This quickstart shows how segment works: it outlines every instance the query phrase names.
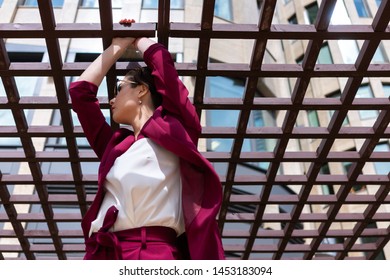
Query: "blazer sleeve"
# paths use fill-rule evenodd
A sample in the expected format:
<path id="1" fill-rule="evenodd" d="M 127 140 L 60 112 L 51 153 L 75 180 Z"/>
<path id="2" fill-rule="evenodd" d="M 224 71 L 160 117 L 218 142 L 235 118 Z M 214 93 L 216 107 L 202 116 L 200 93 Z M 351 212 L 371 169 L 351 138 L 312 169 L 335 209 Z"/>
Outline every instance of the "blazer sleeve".
<path id="1" fill-rule="evenodd" d="M 91 147 L 95 152 L 99 159 L 101 159 L 109 141 L 113 135 L 113 131 L 107 122 L 100 108 L 99 102 L 96 96 L 98 88 L 96 85 L 86 81 L 75 81 L 77 82 L 72 82 L 69 88 L 69 93 L 71 97 L 73 111 L 74 110 L 77 115 L 86 137 Z"/>
<path id="2" fill-rule="evenodd" d="M 162 105 L 163 109 L 174 115 L 182 124 L 190 135 L 193 140 L 196 139 L 195 144 L 201 131 L 201 127 L 199 119 L 194 106 L 187 97 L 189 93 L 187 89 L 179 78 L 176 68 L 174 67 L 174 63 L 169 52 L 162 44 L 156 43 L 149 47 L 144 53 L 144 60 L 148 67 L 151 69 L 157 91 L 161 94 L 163 98 Z"/>

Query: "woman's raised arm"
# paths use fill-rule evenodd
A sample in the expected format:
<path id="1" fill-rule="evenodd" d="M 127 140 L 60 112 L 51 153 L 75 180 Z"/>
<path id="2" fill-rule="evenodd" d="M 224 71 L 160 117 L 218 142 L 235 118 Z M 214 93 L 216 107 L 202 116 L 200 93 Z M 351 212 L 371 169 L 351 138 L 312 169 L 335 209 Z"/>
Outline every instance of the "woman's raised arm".
<path id="1" fill-rule="evenodd" d="M 134 45 L 138 50 L 142 52 L 144 60 L 147 65 L 151 69 L 157 91 L 163 96 L 163 100 L 162 105 L 164 109 L 177 116 L 183 125 L 190 134 L 195 144 L 195 142 L 201 130 L 200 123 L 195 108 L 188 98 L 189 93 L 187 89 L 179 78 L 172 59 L 171 55 L 163 45 L 159 44 L 148 38 L 137 38 L 134 43 Z"/>
<path id="2" fill-rule="evenodd" d="M 72 101 L 72 109 L 76 112 L 85 135 L 89 143 L 99 158 L 102 158 L 103 154 L 110 139 L 113 134 L 112 130 L 101 111 L 99 102 L 96 96 L 98 87 L 113 64 L 120 58 L 127 48 L 133 44 L 135 39 L 133 38 L 114 38 L 111 45 L 89 65 L 85 71 L 80 76 L 77 81 L 72 83 L 70 86 L 69 91 Z"/>
<path id="3" fill-rule="evenodd" d="M 134 44 L 135 38 L 129 37 L 124 38 L 114 38 L 110 46 L 97 58 L 93 61 L 81 75 L 78 80 L 81 81 L 87 81 L 96 85 L 99 86 L 107 73 L 114 63 L 121 57 L 128 47 Z"/>

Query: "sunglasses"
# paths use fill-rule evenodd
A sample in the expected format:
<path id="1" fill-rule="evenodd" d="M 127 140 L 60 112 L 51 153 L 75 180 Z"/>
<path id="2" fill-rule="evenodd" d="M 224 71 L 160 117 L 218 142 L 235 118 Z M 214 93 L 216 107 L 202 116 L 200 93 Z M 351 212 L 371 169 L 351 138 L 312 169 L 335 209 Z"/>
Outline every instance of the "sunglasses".
<path id="1" fill-rule="evenodd" d="M 138 84 L 138 83 L 133 81 L 125 80 L 121 80 L 117 79 L 116 84 L 114 90 L 114 94 L 117 95 L 120 91 L 124 85 L 125 84 L 139 85 Z"/>

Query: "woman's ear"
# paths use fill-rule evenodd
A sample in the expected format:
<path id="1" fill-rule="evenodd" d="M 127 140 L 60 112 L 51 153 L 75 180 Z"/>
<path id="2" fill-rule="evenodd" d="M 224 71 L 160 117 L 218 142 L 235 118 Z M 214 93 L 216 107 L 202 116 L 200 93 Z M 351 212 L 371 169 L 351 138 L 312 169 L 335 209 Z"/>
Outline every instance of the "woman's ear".
<path id="1" fill-rule="evenodd" d="M 147 85 L 143 84 L 140 85 L 140 90 L 138 94 L 138 98 L 141 98 L 147 94 L 149 90 L 149 87 Z"/>

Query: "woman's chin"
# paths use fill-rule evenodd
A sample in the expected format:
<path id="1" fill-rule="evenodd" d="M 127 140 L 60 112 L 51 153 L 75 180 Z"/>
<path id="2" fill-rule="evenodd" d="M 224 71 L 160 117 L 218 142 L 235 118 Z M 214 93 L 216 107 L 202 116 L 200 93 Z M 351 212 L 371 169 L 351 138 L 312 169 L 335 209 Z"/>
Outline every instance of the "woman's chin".
<path id="1" fill-rule="evenodd" d="M 112 119 L 115 123 L 124 125 L 128 125 L 128 121 L 127 120 L 116 117 L 115 116 L 114 114 L 112 117 Z"/>
<path id="2" fill-rule="evenodd" d="M 116 123 L 120 123 L 120 119 L 119 121 L 118 116 L 117 118 L 114 112 L 112 115 L 112 120 Z"/>

